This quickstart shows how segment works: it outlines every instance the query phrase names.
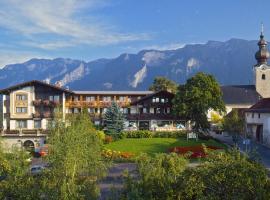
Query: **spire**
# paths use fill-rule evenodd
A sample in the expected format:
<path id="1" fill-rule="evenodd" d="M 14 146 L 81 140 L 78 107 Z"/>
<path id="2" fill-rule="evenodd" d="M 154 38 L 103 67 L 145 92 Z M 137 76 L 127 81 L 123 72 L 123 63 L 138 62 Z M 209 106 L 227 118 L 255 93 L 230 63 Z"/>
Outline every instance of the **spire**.
<path id="1" fill-rule="evenodd" d="M 264 33 L 263 35 L 264 31 L 264 26 L 262 22 L 261 23 L 261 36 L 264 37 Z"/>
<path id="2" fill-rule="evenodd" d="M 267 64 L 267 60 L 270 56 L 270 55 L 267 49 L 267 43 L 264 39 L 264 27 L 262 22 L 261 24 L 261 30 L 260 39 L 258 43 L 259 48 L 260 49 L 256 52 L 255 57 L 257 61 L 257 65 L 266 64 Z"/>

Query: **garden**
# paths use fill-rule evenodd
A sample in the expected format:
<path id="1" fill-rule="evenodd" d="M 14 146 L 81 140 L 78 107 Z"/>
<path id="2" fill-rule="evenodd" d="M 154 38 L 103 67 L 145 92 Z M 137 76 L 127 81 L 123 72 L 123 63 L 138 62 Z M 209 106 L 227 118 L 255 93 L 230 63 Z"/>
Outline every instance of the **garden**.
<path id="1" fill-rule="evenodd" d="M 121 133 L 120 138 L 113 140 L 110 136 L 106 136 L 105 142 L 108 143 L 104 145 L 104 155 L 108 158 L 120 158 L 127 159 L 134 158 L 140 154 L 145 153 L 151 156 L 160 153 L 170 153 L 174 152 L 180 155 L 184 155 L 190 158 L 202 158 L 207 156 L 206 151 L 211 151 L 222 150 L 226 149 L 226 145 L 215 140 L 211 138 L 187 139 L 186 134 L 188 133 L 185 131 L 171 132 L 162 132 L 140 131 L 135 131 L 131 132 L 125 132 Z"/>

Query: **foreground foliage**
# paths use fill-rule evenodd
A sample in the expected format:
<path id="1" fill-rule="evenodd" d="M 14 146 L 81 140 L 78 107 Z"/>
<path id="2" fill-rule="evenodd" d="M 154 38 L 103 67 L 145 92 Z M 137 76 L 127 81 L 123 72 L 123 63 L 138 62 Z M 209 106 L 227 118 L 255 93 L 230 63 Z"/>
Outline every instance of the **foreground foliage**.
<path id="1" fill-rule="evenodd" d="M 93 199 L 97 198 L 99 193 L 97 185 L 97 181 L 104 175 L 106 168 L 102 159 L 102 144 L 99 132 L 95 130 L 86 112 L 85 111 L 69 120 L 70 125 L 66 127 L 64 123 L 59 120 L 52 129 L 52 132 L 49 141 L 50 147 L 50 152 L 47 160 L 51 166 L 50 170 L 43 174 L 44 183 L 46 184 L 44 192 L 49 199 Z"/>
<path id="2" fill-rule="evenodd" d="M 97 183 L 105 174 L 106 168 L 102 155 L 102 145 L 100 132 L 96 131 L 90 121 L 87 113 L 83 112 L 77 116 L 70 118 L 68 126 L 60 119 L 56 119 L 52 124 L 49 141 L 49 153 L 46 159 L 48 167 L 37 174 L 30 174 L 30 164 L 27 160 L 29 154 L 23 149 L 17 149 L 13 150 L 9 153 L 4 153 L 1 149 L 0 144 L 0 176 L 4 178 L 0 182 L 0 199 L 29 200 L 39 199 L 54 200 L 97 199 L 99 195 L 99 191 Z"/>
<path id="3" fill-rule="evenodd" d="M 206 200 L 210 199 L 217 200 L 222 199 L 226 200 L 237 199 L 245 200 L 254 199 L 270 199 L 270 183 L 265 169 L 261 165 L 251 161 L 246 157 L 240 154 L 240 152 L 234 150 L 228 153 L 211 154 L 210 158 L 205 162 L 196 167 L 188 166 L 185 159 L 175 154 L 165 155 L 159 155 L 155 157 L 143 156 L 138 160 L 138 175 L 137 179 L 132 179 L 128 176 L 125 184 L 125 188 L 122 194 L 122 199 L 159 200 L 169 199 L 172 200 L 185 199 L 189 200 L 198 199 Z"/>

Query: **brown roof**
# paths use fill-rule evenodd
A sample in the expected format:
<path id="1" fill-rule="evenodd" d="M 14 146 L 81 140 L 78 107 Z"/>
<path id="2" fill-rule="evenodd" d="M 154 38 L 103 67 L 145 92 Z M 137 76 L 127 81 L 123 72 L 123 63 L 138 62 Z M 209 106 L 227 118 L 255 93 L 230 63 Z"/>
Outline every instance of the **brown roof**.
<path id="1" fill-rule="evenodd" d="M 265 113 L 269 112 L 270 114 L 270 98 L 264 98 L 262 99 L 245 111 L 248 112 L 260 112 Z"/>
<path id="2" fill-rule="evenodd" d="M 73 92 L 67 89 L 59 87 L 55 85 L 49 84 L 41 81 L 35 80 L 31 80 L 33 81 L 30 81 L 18 84 L 7 88 L 3 89 L 0 90 L 0 94 L 7 94 L 14 90 L 25 87 L 26 86 L 40 85 L 53 88 L 54 89 L 59 90 L 63 92 L 69 93 L 73 93 Z"/>
<path id="3" fill-rule="evenodd" d="M 143 102 L 148 99 L 158 95 L 165 96 L 170 96 L 172 99 L 174 96 L 174 94 L 170 92 L 166 91 L 159 91 L 154 93 L 153 93 L 143 97 L 140 99 L 131 103 L 131 105 L 135 105 Z"/>

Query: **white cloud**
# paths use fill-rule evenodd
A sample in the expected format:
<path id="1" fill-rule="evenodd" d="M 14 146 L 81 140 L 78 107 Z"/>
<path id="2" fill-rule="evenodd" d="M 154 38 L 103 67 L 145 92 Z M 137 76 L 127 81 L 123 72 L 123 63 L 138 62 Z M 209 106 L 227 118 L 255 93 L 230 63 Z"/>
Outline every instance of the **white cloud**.
<path id="1" fill-rule="evenodd" d="M 45 49 L 59 48 L 79 44 L 104 45 L 126 41 L 143 40 L 148 38 L 147 34 L 128 34 L 119 33 L 112 28 L 112 26 L 105 23 L 98 19 L 93 15 L 91 15 L 91 11 L 99 6 L 105 5 L 104 4 L 109 1 L 101 0 L 24 0 L 1 0 L 0 5 L 1 9 L 0 14 L 0 26 L 23 35 L 29 40 L 25 42 L 26 45 L 28 41 L 30 45 Z M 41 34 L 50 34 L 58 37 L 58 39 L 54 39 L 54 41 L 45 41 L 40 43 Z"/>
<path id="2" fill-rule="evenodd" d="M 31 52 L 14 51 L 4 50 L 0 50 L 0 69 L 9 64 L 13 64 L 20 63 L 27 61 L 30 59 L 35 58 L 50 58 L 43 55 L 42 56 L 38 54 Z"/>
<path id="3" fill-rule="evenodd" d="M 171 44 L 158 45 L 154 45 L 146 46 L 142 49 L 157 50 L 161 50 L 159 51 L 168 50 L 174 50 L 185 47 L 185 44 L 177 43 L 169 43 Z"/>
<path id="4" fill-rule="evenodd" d="M 137 72 L 134 76 L 134 80 L 129 84 L 134 88 L 135 88 L 137 87 L 139 83 L 143 82 L 144 79 L 147 75 L 147 68 L 145 64 L 144 67 Z"/>

